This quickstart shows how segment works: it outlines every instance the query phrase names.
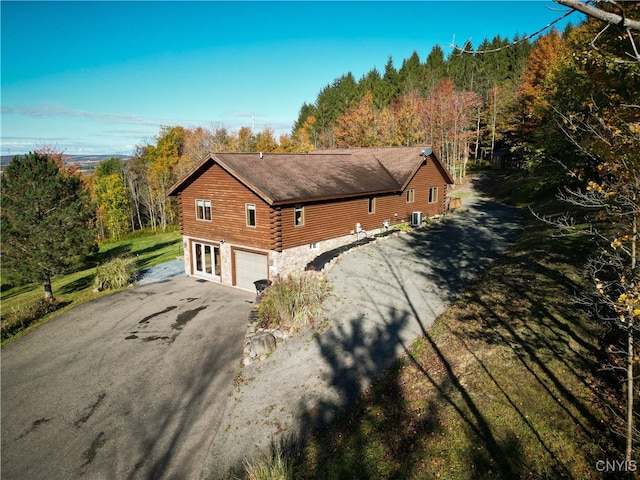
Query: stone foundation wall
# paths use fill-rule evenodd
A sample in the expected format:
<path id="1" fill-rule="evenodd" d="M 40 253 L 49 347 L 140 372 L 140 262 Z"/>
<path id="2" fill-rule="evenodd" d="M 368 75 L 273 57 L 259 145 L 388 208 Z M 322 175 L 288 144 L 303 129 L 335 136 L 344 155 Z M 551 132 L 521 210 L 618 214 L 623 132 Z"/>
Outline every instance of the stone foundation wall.
<path id="1" fill-rule="evenodd" d="M 297 247 L 286 249 L 281 252 L 269 252 L 270 278 L 283 277 L 295 272 L 304 271 L 308 265 L 315 259 L 322 254 L 365 238 L 365 234 L 362 232 L 357 235 L 355 233 L 323 241 L 317 242 L 314 249 L 309 244 Z M 367 237 L 371 237 L 385 230 L 381 228 L 366 231 Z"/>

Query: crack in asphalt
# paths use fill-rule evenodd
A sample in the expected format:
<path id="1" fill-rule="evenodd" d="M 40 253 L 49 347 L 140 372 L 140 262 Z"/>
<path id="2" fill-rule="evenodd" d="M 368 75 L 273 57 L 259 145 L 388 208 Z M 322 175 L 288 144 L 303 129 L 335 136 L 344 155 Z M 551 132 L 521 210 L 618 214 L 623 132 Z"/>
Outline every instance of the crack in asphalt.
<path id="1" fill-rule="evenodd" d="M 30 428 L 29 428 L 20 435 L 15 439 L 16 441 L 21 439 L 34 431 L 39 427 L 53 419 L 51 418 L 47 418 L 43 417 L 33 422 Z"/>
<path id="2" fill-rule="evenodd" d="M 79 428 L 90 419 L 100 405 L 107 396 L 106 392 L 103 391 L 98 395 L 96 399 L 93 403 L 89 405 L 87 413 L 74 422 L 74 425 Z"/>
<path id="3" fill-rule="evenodd" d="M 102 430 L 94 439 L 89 447 L 82 455 L 84 462 L 81 466 L 81 469 L 91 464 L 95 459 L 98 451 L 106 442 L 105 434 Z"/>

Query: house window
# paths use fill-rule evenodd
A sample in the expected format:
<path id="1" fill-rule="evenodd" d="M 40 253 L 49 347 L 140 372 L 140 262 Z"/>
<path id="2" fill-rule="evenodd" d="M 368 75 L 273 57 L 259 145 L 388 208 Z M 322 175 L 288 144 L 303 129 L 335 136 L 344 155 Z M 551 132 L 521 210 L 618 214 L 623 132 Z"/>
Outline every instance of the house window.
<path id="1" fill-rule="evenodd" d="M 431 203 L 436 203 L 438 200 L 438 187 L 430 187 L 429 190 L 429 195 L 428 202 Z"/>
<path id="2" fill-rule="evenodd" d="M 368 213 L 371 214 L 375 213 L 375 197 L 369 197 L 368 202 Z"/>
<path id="3" fill-rule="evenodd" d="M 256 225 L 256 208 L 255 204 L 245 204 L 246 210 L 246 225 L 250 227 L 255 227 Z"/>
<path id="4" fill-rule="evenodd" d="M 196 218 L 199 220 L 211 221 L 212 218 L 211 213 L 211 200 L 206 200 L 196 199 Z"/>
<path id="5" fill-rule="evenodd" d="M 406 203 L 413 203 L 415 194 L 414 189 L 408 189 L 406 192 Z"/>
<path id="6" fill-rule="evenodd" d="M 304 224 L 304 207 L 301 205 L 295 205 L 294 210 L 294 225 L 297 226 L 303 226 Z"/>

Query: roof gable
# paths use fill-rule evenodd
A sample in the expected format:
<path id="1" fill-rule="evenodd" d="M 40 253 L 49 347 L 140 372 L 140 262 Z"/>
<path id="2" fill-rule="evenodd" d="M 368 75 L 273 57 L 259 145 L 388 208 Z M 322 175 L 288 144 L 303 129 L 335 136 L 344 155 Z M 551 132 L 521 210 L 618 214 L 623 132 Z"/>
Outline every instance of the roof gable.
<path id="1" fill-rule="evenodd" d="M 404 189 L 411 179 L 416 173 L 425 157 L 430 158 L 439 170 L 448 184 L 456 183 L 450 173 L 435 154 L 431 148 L 427 146 L 419 146 L 417 147 L 381 147 L 326 150 L 319 150 L 315 152 L 336 152 L 351 153 L 354 155 L 372 155 L 381 163 Z"/>
<path id="2" fill-rule="evenodd" d="M 169 195 L 175 195 L 184 189 L 212 163 L 216 163 L 270 205 L 394 192 L 403 190 L 420 167 L 425 158 L 423 153 L 424 147 L 388 148 L 376 148 L 316 151 L 309 154 L 212 153 L 201 162 L 170 189 Z M 451 177 L 434 154 L 429 155 L 445 173 L 446 182 L 453 183 Z"/>

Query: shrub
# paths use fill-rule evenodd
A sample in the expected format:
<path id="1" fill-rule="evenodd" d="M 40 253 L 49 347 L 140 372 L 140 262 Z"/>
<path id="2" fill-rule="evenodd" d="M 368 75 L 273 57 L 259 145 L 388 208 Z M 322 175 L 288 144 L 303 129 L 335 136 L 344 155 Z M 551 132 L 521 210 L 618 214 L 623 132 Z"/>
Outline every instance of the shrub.
<path id="1" fill-rule="evenodd" d="M 292 463 L 285 455 L 279 447 L 269 455 L 261 458 L 252 463 L 245 460 L 245 469 L 248 480 L 289 480 L 293 479 L 293 472 Z"/>
<path id="2" fill-rule="evenodd" d="M 406 232 L 411 231 L 411 227 L 407 222 L 403 222 L 398 224 L 393 228 L 401 232 Z"/>
<path id="3" fill-rule="evenodd" d="M 135 281 L 137 276 L 137 270 L 133 259 L 129 257 L 117 257 L 97 267 L 93 283 L 94 289 L 99 290 L 115 289 L 124 287 Z"/>
<path id="4" fill-rule="evenodd" d="M 329 293 L 331 288 L 327 280 L 322 275 L 315 272 L 305 272 L 303 273 L 293 274 L 277 282 L 268 288 L 264 293 L 260 303 L 257 307 L 260 323 L 266 326 L 273 325 L 278 325 L 299 328 L 313 321 L 316 316 L 322 311 L 322 303 Z"/>
<path id="5" fill-rule="evenodd" d="M 13 310 L 3 317 L 1 324 L 1 330 L 0 334 L 3 341 L 14 335 L 48 314 L 60 308 L 60 304 L 55 300 L 51 300 L 40 299 L 36 303 L 20 309 Z"/>

